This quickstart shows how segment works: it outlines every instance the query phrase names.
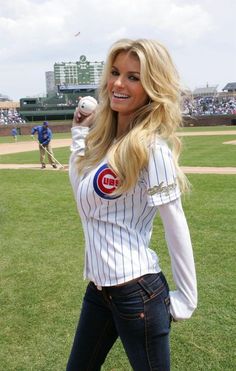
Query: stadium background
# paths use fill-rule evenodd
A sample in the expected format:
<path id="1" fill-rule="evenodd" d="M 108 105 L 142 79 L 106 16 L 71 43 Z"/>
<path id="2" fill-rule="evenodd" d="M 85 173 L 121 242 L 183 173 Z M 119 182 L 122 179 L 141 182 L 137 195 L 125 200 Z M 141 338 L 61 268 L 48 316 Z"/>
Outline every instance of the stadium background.
<path id="1" fill-rule="evenodd" d="M 13 102 L 7 97 L 0 94 L 0 136 L 7 136 L 11 134 L 12 127 L 16 127 L 19 135 L 22 134 L 26 135 L 30 133 L 32 127 L 36 122 L 49 121 L 55 132 L 60 133 L 70 131 L 70 124 L 75 108 L 78 103 L 78 97 L 89 95 L 97 98 L 99 82 L 105 62 L 89 61 L 85 55 L 81 55 L 78 61 L 74 62 L 66 62 L 54 63 L 53 71 L 45 71 L 46 95 L 39 97 L 23 97 L 17 102 Z M 192 91 L 186 91 L 183 97 L 184 126 L 205 126 L 236 125 L 236 82 L 230 82 L 225 85 L 221 92 L 217 92 L 217 85 L 197 88 Z"/>
<path id="2" fill-rule="evenodd" d="M 54 127 L 54 132 L 60 133 L 70 131 L 70 124 L 74 110 L 78 103 L 78 97 L 89 95 L 97 98 L 97 92 L 101 75 L 104 67 L 104 61 L 89 61 L 86 56 L 82 54 L 76 62 L 58 62 L 54 63 L 52 71 L 45 71 L 45 81 L 46 95 L 39 97 L 23 97 L 17 102 L 13 102 L 7 97 L 0 94 L 0 136 L 5 136 L 10 135 L 12 126 L 17 128 L 18 134 L 29 134 L 32 126 L 43 121 L 50 121 L 50 125 Z M 183 96 L 183 104 L 184 126 L 205 126 L 236 125 L 236 82 L 227 82 L 221 92 L 217 92 L 218 85 L 210 86 L 207 83 L 205 87 L 197 88 L 192 91 L 186 91 Z"/>

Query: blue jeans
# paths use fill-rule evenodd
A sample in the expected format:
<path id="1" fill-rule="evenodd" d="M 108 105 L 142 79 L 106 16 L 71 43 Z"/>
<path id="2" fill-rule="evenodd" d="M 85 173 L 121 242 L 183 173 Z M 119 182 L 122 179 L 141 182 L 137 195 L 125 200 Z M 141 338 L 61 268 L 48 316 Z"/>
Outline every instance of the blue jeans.
<path id="1" fill-rule="evenodd" d="M 169 288 L 165 278 L 161 272 L 157 274 L 150 274 L 140 277 L 137 281 L 128 283 L 120 286 L 104 287 L 100 290 L 91 282 L 88 284 L 83 303 L 80 319 L 76 332 L 73 345 L 67 366 L 67 371 L 95 371 L 100 370 L 104 362 L 109 351 L 119 336 L 121 340 L 133 370 L 138 371 L 144 371 L 148 370 L 157 371 L 170 371 L 169 336 L 171 319 L 170 310 Z"/>

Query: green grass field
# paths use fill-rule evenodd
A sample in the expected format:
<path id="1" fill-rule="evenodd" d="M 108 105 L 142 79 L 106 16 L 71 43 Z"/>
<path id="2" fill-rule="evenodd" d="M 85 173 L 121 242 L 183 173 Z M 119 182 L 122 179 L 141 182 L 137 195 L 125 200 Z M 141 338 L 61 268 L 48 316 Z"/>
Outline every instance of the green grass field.
<path id="1" fill-rule="evenodd" d="M 28 170 L 0 170 L 0 251 L 1 255 L 0 266 L 0 371 L 63 371 L 65 367 L 81 305 L 83 293 L 86 284 L 83 280 L 83 234 L 69 182 L 67 172 L 53 171 L 48 172 Z M 191 175 L 192 191 L 191 195 L 183 200 L 184 207 L 192 235 L 198 279 L 199 305 L 191 320 L 172 324 L 171 342 L 173 371 L 221 370 L 226 371 L 235 370 L 235 266 L 234 262 L 236 217 L 235 210 L 236 198 L 235 193 L 236 175 Z M 160 254 L 162 268 L 173 288 L 168 254 L 164 239 L 163 230 L 160 220 L 156 218 L 151 246 Z M 103 371 L 131 371 L 127 358 L 118 340 L 106 360 Z M 197 154 L 201 142 L 197 143 L 194 152 L 192 138 L 187 138 L 183 160 L 186 165 L 200 161 L 201 156 Z M 201 141 L 206 140 L 205 156 L 212 161 L 214 157 L 212 146 L 219 151 L 218 137 L 213 137 L 209 145 L 207 137 L 200 137 Z M 235 158 L 235 147 L 227 153 L 229 145 L 225 145 L 219 161 L 224 166 L 230 166 L 231 157 Z M 68 159 L 69 154 L 67 149 L 59 149 L 54 151 L 60 162 Z M 30 163 L 37 162 L 37 151 L 17 157 L 26 156 Z"/>
<path id="2" fill-rule="evenodd" d="M 69 132 L 67 133 L 54 133 L 53 135 L 53 139 L 69 138 L 71 137 L 71 133 Z M 14 140 L 12 136 L 4 136 L 0 137 L 0 143 L 14 143 Z M 21 135 L 17 137 L 18 141 L 19 142 L 32 141 L 32 139 L 31 135 Z M 37 137 L 35 134 L 35 138 Z"/>
<path id="3" fill-rule="evenodd" d="M 222 144 L 225 142 L 236 139 L 236 129 L 235 131 L 235 135 L 204 136 L 187 136 L 182 138 L 183 146 L 183 154 L 181 155 L 180 164 L 183 166 L 229 166 L 236 167 L 236 157 L 235 153 L 236 149 L 235 145 Z M 0 155 L 0 163 L 13 163 L 22 164 L 39 163 L 39 155 L 38 150 L 29 152 L 4 155 Z M 63 148 L 58 148 L 54 149 L 54 155 L 59 162 L 66 165 L 68 162 L 70 152 L 68 146 Z M 54 138 L 67 138 L 71 135 L 67 133 L 65 134 L 56 134 Z"/>
<path id="4" fill-rule="evenodd" d="M 203 136 L 192 136 L 182 137 L 183 147 L 183 152 L 180 159 L 180 164 L 183 166 L 236 166 L 236 157 L 235 153 L 236 147 L 235 145 L 229 145 L 223 143 L 236 139 L 236 129 L 230 126 L 216 127 L 184 128 L 183 130 L 188 132 L 205 131 L 212 131 L 213 129 L 218 131 L 227 130 L 235 130 L 235 135 Z M 24 164 L 39 163 L 39 156 L 37 148 L 35 151 L 20 153 L 5 155 L 0 155 L 0 163 L 5 164 Z M 70 153 L 69 148 L 63 147 L 65 148 L 58 148 L 54 149 L 54 155 L 59 162 L 67 165 Z M 54 135 L 54 139 L 66 138 L 70 138 L 70 133 L 60 133 Z M 12 143 L 12 137 L 0 137 L 0 143 Z M 19 136 L 19 141 L 32 141 L 31 136 Z M 53 140 L 52 145 L 53 147 Z"/>
<path id="5" fill-rule="evenodd" d="M 236 145 L 225 144 L 223 143 L 229 141 L 236 140 L 236 134 L 234 135 L 206 136 L 187 136 L 182 138 L 183 147 L 183 151 L 181 156 L 180 163 L 183 166 L 214 166 L 218 167 L 225 166 L 229 166 L 236 167 Z"/>
<path id="6" fill-rule="evenodd" d="M 40 151 L 36 150 L 35 151 L 25 152 L 13 154 L 5 155 L 0 155 L 0 163 L 5 164 L 38 164 L 39 162 L 39 152 Z M 59 148 L 53 149 L 53 153 L 55 158 L 61 163 L 63 164 L 67 164 L 69 159 L 70 152 L 69 147 L 62 147 L 64 148 Z M 46 156 L 46 160 L 47 162 L 47 158 Z"/>

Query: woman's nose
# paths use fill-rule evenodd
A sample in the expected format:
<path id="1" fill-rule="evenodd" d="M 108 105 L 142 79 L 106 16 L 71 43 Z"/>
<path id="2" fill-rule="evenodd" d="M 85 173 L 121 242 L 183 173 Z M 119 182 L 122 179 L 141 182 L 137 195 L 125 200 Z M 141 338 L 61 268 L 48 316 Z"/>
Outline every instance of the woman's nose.
<path id="1" fill-rule="evenodd" d="M 124 86 L 124 81 L 123 77 L 120 76 L 119 75 L 115 81 L 115 85 L 118 86 Z"/>

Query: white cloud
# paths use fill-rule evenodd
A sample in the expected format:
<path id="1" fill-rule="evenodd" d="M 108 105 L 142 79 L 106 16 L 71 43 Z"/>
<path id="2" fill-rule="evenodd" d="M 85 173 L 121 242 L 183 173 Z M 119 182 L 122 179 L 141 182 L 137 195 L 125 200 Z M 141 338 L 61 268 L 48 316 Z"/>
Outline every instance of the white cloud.
<path id="1" fill-rule="evenodd" d="M 92 60 L 104 60 L 108 49 L 113 41 L 123 37 L 140 38 L 138 37 L 155 38 L 166 44 L 174 58 L 185 82 L 191 87 L 206 82 L 210 79 L 216 83 L 221 80 L 236 80 L 234 73 L 235 56 L 234 17 L 236 10 L 236 2 L 232 0 L 225 0 L 223 5 L 221 0 L 118 0 L 71 0 L 67 2 L 63 0 L 10 0 L 1 4 L 0 13 L 0 34 L 3 35 L 0 46 L 0 92 L 18 98 L 25 95 L 36 94 L 45 89 L 44 71 L 53 69 L 54 62 L 61 61 L 77 60 L 82 53 Z M 17 72 L 20 65 L 20 71 L 19 78 Z M 73 36 L 80 31 L 79 37 Z M 10 81 L 14 72 L 14 81 Z"/>

